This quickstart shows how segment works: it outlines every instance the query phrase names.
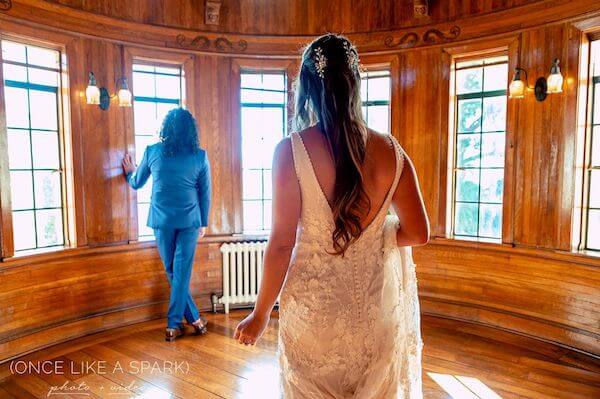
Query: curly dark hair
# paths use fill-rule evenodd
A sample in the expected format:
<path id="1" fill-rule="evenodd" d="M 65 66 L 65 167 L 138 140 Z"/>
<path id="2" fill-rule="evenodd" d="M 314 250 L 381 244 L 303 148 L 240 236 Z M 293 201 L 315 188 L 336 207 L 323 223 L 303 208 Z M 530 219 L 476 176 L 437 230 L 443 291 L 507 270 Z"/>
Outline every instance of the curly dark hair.
<path id="1" fill-rule="evenodd" d="M 177 108 L 170 111 L 164 118 L 160 132 L 160 140 L 163 144 L 163 153 L 167 156 L 173 156 L 184 153 L 197 153 L 199 150 L 199 137 L 197 124 L 195 119 L 189 111 L 183 108 Z"/>

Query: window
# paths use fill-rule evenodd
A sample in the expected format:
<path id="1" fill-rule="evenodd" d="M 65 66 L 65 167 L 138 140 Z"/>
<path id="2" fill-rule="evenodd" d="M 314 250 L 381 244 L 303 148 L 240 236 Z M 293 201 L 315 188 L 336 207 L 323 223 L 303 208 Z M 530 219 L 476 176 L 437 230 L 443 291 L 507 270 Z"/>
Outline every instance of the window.
<path id="1" fill-rule="evenodd" d="M 135 135 L 135 152 L 139 163 L 147 146 L 156 143 L 163 119 L 171 109 L 182 106 L 183 102 L 184 85 L 183 72 L 181 66 L 165 66 L 134 63 L 133 68 L 134 121 Z M 138 237 L 149 239 L 153 237 L 153 231 L 146 224 L 149 211 L 152 186 L 151 177 L 145 186 L 137 192 L 138 222 Z"/>
<path id="2" fill-rule="evenodd" d="M 365 120 L 370 128 L 381 133 L 390 133 L 390 113 L 391 91 L 391 78 L 389 70 L 381 70 L 377 71 L 367 71 L 361 75 L 361 97 L 363 101 L 362 108 Z"/>
<path id="3" fill-rule="evenodd" d="M 592 103 L 590 120 L 592 125 L 589 133 L 590 149 L 586 175 L 587 187 L 587 205 L 586 230 L 585 249 L 596 250 L 600 250 L 600 40 L 596 40 L 591 43 L 591 50 L 592 62 L 590 66 L 591 77 L 590 82 L 592 86 L 591 91 L 591 99 Z"/>
<path id="4" fill-rule="evenodd" d="M 287 85 L 285 72 L 241 72 L 241 127 L 242 149 L 242 178 L 243 232 L 250 234 L 264 234 L 270 230 L 271 222 L 271 202 L 272 196 L 271 177 L 272 155 L 277 144 L 286 134 L 287 122 Z"/>
<path id="5" fill-rule="evenodd" d="M 454 78 L 455 86 L 455 121 L 453 142 L 453 179 L 454 187 L 452 195 L 453 213 L 453 235 L 457 237 L 471 238 L 500 239 L 502 228 L 502 207 L 504 176 L 505 143 L 508 61 L 507 56 L 501 56 L 467 61 L 456 61 Z"/>
<path id="6" fill-rule="evenodd" d="M 7 132 L 14 246 L 15 252 L 45 248 L 65 246 L 64 178 L 62 164 L 62 136 L 60 120 L 61 88 L 61 52 L 53 49 L 39 47 L 8 40 L 1 40 L 6 111 Z"/>

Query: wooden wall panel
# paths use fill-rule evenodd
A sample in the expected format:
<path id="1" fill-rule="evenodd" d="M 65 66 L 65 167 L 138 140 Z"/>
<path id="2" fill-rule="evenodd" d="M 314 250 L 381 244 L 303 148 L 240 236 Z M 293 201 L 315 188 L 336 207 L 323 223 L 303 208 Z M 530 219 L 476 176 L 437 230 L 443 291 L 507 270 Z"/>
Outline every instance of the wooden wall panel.
<path id="1" fill-rule="evenodd" d="M 85 102 L 85 96 L 81 94 L 80 99 L 86 109 L 82 114 L 81 127 L 74 127 L 76 133 L 82 135 L 84 193 L 86 206 L 87 243 L 92 246 L 110 243 L 127 242 L 129 238 L 128 188 L 122 174 L 121 161 L 127 148 L 124 118 L 130 111 L 117 106 L 117 99 L 112 99 L 109 111 L 103 111 L 97 106 L 88 106 Z M 72 89 L 83 94 L 87 85 L 87 72 L 91 71 L 95 73 L 99 87 L 106 87 L 110 93 L 115 93 L 115 83 L 122 75 L 121 47 L 112 43 L 88 39 L 81 39 L 81 73 L 76 75 L 81 80 L 72 82 Z"/>
<path id="2" fill-rule="evenodd" d="M 509 247 L 480 245 L 475 251 L 472 245 L 457 245 L 449 240 L 442 240 L 414 250 L 422 309 L 425 313 L 468 320 L 518 332 L 564 345 L 575 347 L 590 353 L 599 353 L 600 327 L 598 310 L 600 306 L 598 262 L 581 259 L 553 257 L 540 257 L 536 251 L 516 251 Z"/>
<path id="3" fill-rule="evenodd" d="M 93 250 L 76 250 L 71 254 L 52 257 L 44 256 L 27 260 L 14 261 L 0 269 L 0 304 L 0 363 L 16 354 L 85 334 L 91 331 L 164 316 L 169 296 L 169 286 L 158 253 L 153 245 L 138 245 L 134 250 L 129 245 Z M 221 256 L 218 243 L 207 243 L 198 244 L 191 284 L 191 293 L 203 310 L 210 309 L 210 292 L 221 292 Z M 105 326 L 91 320 L 95 318 L 104 318 L 112 321 Z"/>
<path id="4" fill-rule="evenodd" d="M 527 246 L 567 250 L 571 249 L 571 223 L 574 193 L 574 181 L 577 122 L 577 82 L 579 59 L 578 49 L 581 32 L 567 24 L 562 24 L 524 32 L 522 36 L 522 46 L 520 54 L 521 66 L 528 71 L 531 87 L 539 76 L 548 76 L 553 59 L 558 57 L 561 61 L 561 68 L 565 81 L 563 93 L 551 95 L 543 102 L 537 102 L 531 92 L 519 102 L 516 132 L 516 169 L 514 235 L 515 243 Z"/>
<path id="5" fill-rule="evenodd" d="M 450 59 L 440 48 L 435 48 L 402 53 L 401 58 L 398 79 L 399 79 L 400 101 L 393 111 L 399 114 L 400 123 L 398 131 L 394 133 L 414 164 L 417 171 L 430 221 L 433 235 L 444 236 L 443 222 L 444 213 L 440 214 L 440 209 L 445 208 L 445 201 L 440 190 L 441 171 L 439 165 L 445 165 L 447 146 L 448 131 L 447 126 Z"/>
<path id="6" fill-rule="evenodd" d="M 149 2 L 142 0 L 49 0 L 52 2 L 91 12 L 127 20 L 149 24 L 201 30 L 256 34 L 292 35 L 311 34 L 320 34 L 328 32 L 367 32 L 394 29 L 426 23 L 450 21 L 456 19 L 500 10 L 535 2 L 540 0 L 480 0 L 430 1 L 430 18 L 423 20 L 414 20 L 413 0 L 326 0 L 223 0 L 221 10 L 221 26 L 215 27 L 204 23 L 205 0 L 157 0 Z"/>
<path id="7" fill-rule="evenodd" d="M 210 234 L 235 234 L 235 216 L 233 211 L 235 202 L 234 195 L 234 185 L 235 177 L 232 126 L 232 112 L 230 98 L 230 83 L 231 60 L 227 58 L 211 56 L 196 56 L 196 73 L 198 80 L 198 92 L 196 106 L 198 123 L 200 131 L 201 146 L 207 150 L 211 164 L 211 169 L 213 186 L 212 207 L 210 217 Z"/>

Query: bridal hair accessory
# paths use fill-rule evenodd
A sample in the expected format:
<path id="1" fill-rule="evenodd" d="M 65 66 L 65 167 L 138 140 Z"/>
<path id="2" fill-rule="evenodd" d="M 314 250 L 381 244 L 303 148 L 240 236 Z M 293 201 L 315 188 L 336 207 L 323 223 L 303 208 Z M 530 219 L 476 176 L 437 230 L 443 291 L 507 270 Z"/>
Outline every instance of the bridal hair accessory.
<path id="1" fill-rule="evenodd" d="M 347 41 L 344 41 L 343 45 L 346 53 L 348 63 L 351 68 L 351 69 L 360 71 L 360 63 L 357 51 L 354 45 Z"/>
<path id="2" fill-rule="evenodd" d="M 323 53 L 322 47 L 318 47 L 314 49 L 314 60 L 315 66 L 317 73 L 321 79 L 324 79 L 324 72 L 327 65 L 327 59 Z"/>

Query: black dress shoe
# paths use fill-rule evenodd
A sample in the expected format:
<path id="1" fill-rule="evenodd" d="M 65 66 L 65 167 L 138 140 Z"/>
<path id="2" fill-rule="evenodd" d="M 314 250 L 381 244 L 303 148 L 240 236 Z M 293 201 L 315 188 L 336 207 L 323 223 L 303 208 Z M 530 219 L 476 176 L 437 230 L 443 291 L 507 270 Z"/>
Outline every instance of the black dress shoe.
<path id="1" fill-rule="evenodd" d="M 181 328 L 166 328 L 165 333 L 165 340 L 168 342 L 172 342 L 179 337 L 183 335 L 184 335 L 184 330 Z"/>

